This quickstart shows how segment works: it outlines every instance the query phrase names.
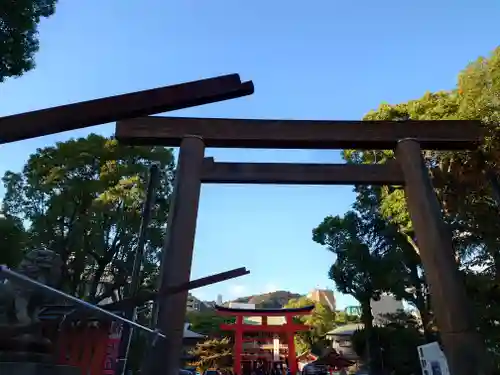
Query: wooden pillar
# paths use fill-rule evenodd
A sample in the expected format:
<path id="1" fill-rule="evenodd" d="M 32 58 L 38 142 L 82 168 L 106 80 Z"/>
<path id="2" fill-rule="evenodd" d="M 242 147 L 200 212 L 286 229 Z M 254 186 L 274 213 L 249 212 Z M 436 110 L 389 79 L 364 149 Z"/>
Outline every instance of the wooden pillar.
<path id="1" fill-rule="evenodd" d="M 201 138 L 194 136 L 186 136 L 181 143 L 168 221 L 167 233 L 162 256 L 160 276 L 160 295 L 170 287 L 188 282 L 190 278 L 200 192 L 201 188 L 201 176 L 204 153 L 204 144 Z M 188 290 L 165 297 L 160 297 L 158 303 L 157 328 L 166 335 L 166 339 L 160 339 L 153 349 L 154 350 L 146 367 L 147 375 L 178 375 L 183 343 L 183 337 Z"/>
<path id="2" fill-rule="evenodd" d="M 236 316 L 236 320 L 234 334 L 234 351 L 233 358 L 234 356 L 233 369 L 233 374 L 237 375 L 241 375 L 242 369 L 241 364 L 241 360 L 243 349 L 243 316 L 239 315 Z"/>
<path id="3" fill-rule="evenodd" d="M 295 345 L 294 340 L 295 332 L 292 328 L 286 331 L 288 350 L 288 366 L 290 370 L 291 375 L 297 375 L 297 361 L 296 356 Z M 293 326 L 293 315 L 286 315 L 286 326 Z"/>
<path id="4" fill-rule="evenodd" d="M 450 370 L 451 375 L 489 374 L 489 363 L 484 342 L 476 330 L 463 280 L 459 272 L 454 253 L 450 231 L 445 227 L 441 214 L 441 209 L 433 188 L 431 180 L 423 159 L 419 143 L 411 139 L 404 139 L 399 142 L 396 151 L 396 156 L 404 175 L 405 181 L 405 195 L 416 238 L 430 291 L 432 304 Z"/>

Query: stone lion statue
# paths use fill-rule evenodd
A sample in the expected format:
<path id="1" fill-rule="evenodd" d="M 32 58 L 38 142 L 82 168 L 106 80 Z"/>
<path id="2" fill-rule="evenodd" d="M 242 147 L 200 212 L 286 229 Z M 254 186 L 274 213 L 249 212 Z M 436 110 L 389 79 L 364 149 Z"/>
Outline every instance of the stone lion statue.
<path id="1" fill-rule="evenodd" d="M 14 331 L 16 328 L 29 327 L 39 322 L 38 316 L 40 307 L 50 299 L 50 296 L 26 285 L 19 285 L 9 280 L 0 280 L 0 327 L 7 327 Z M 61 276 L 63 263 L 59 254 L 49 250 L 40 249 L 36 249 L 27 253 L 17 268 L 16 271 L 41 283 L 54 287 L 59 283 Z"/>

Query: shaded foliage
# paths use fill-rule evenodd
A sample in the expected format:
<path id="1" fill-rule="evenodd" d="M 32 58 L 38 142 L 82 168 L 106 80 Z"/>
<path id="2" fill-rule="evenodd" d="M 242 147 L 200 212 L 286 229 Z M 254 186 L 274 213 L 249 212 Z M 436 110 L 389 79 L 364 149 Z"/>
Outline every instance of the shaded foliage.
<path id="1" fill-rule="evenodd" d="M 142 205 L 145 195 L 145 188 L 149 165 L 156 162 L 163 171 L 157 192 L 157 203 L 153 210 L 151 223 L 148 229 L 143 268 L 143 285 L 153 287 L 157 271 L 158 256 L 162 245 L 168 211 L 166 198 L 170 194 L 173 169 L 173 156 L 171 150 L 161 147 L 123 147 L 115 140 L 92 134 L 86 138 L 74 139 L 38 150 L 28 160 L 21 173 L 6 172 L 3 180 L 6 191 L 2 208 L 5 214 L 27 223 L 28 239 L 25 248 L 48 248 L 60 254 L 65 264 L 61 288 L 73 294 L 97 303 L 105 298 L 120 299 L 128 282 L 138 238 Z"/>
<path id="2" fill-rule="evenodd" d="M 0 83 L 9 77 L 18 77 L 31 70 L 35 67 L 34 57 L 39 48 L 38 31 L 38 25 L 42 18 L 46 18 L 54 15 L 57 0 L 2 0 L 0 3 Z"/>
<path id="3" fill-rule="evenodd" d="M 375 373 L 381 373 L 380 355 L 373 328 L 373 317 L 371 309 L 371 300 L 379 300 L 381 293 L 391 288 L 389 287 L 398 280 L 387 276 L 393 273 L 398 273 L 399 263 L 396 258 L 392 256 L 394 245 L 391 235 L 391 228 L 384 219 L 374 211 L 359 211 L 348 211 L 343 217 L 339 216 L 325 218 L 321 224 L 313 230 L 313 240 L 323 245 L 335 255 L 335 263 L 330 267 L 329 275 L 340 292 L 351 295 L 359 301 L 362 311 L 361 320 L 366 328 L 368 344 L 370 368 Z"/>
<path id="4" fill-rule="evenodd" d="M 199 333 L 211 337 L 219 337 L 224 336 L 230 333 L 221 330 L 220 327 L 221 324 L 230 324 L 234 323 L 235 319 L 230 317 L 220 316 L 215 311 L 211 310 L 204 312 L 188 312 L 186 316 L 186 320 L 191 324 L 190 329 L 197 333 Z"/>
<path id="5" fill-rule="evenodd" d="M 11 216 L 5 216 L 0 213 L 0 263 L 8 266 L 12 268 L 16 267 L 22 259 L 24 247 L 27 240 L 26 232 L 22 224 L 21 220 Z"/>
<path id="6" fill-rule="evenodd" d="M 197 359 L 190 364 L 195 366 L 202 371 L 206 370 L 210 368 L 215 368 L 223 370 L 225 369 L 229 370 L 232 366 L 233 356 L 232 350 L 233 346 L 230 339 L 226 337 L 226 338 L 208 340 L 202 343 L 198 343 L 194 349 L 189 353 Z"/>
<path id="7" fill-rule="evenodd" d="M 500 220 L 498 220 L 500 196 L 492 187 L 498 180 L 500 156 L 499 130 L 500 118 L 500 46 L 487 58 L 481 57 L 462 70 L 455 89 L 434 93 L 427 93 L 418 99 L 394 105 L 384 103 L 366 115 L 365 120 L 404 121 L 406 126 L 411 127 L 414 120 L 481 119 L 486 136 L 478 150 L 458 152 L 437 151 L 425 151 L 424 155 L 438 198 L 442 204 L 442 212 L 445 223 L 452 234 L 457 265 L 462 270 L 469 295 L 479 317 L 478 328 L 485 338 L 489 349 L 500 363 L 497 305 L 500 276 Z M 371 295 L 376 296 L 380 290 L 385 290 L 411 303 L 419 310 L 426 342 L 435 341 L 437 335 L 425 272 L 420 261 L 420 251 L 406 205 L 404 191 L 399 186 L 355 186 L 356 200 L 351 211 L 342 217 L 328 217 L 313 232 L 314 240 L 324 245 L 336 255 L 330 274 L 340 291 L 350 294 L 359 300 Z M 343 150 L 343 156 L 347 163 L 383 163 L 394 158 L 393 150 Z M 399 342 L 411 339 L 414 328 L 398 326 Z M 367 326 L 360 343 L 372 340 L 374 330 Z M 381 335 L 397 335 L 393 325 L 382 329 Z M 394 269 L 390 272 L 379 272 L 375 266 L 378 260 L 380 269 Z M 367 306 L 363 311 L 364 316 L 370 316 L 370 310 Z M 401 373 L 411 373 L 410 366 Z"/>
<path id="8" fill-rule="evenodd" d="M 392 316 L 387 316 L 390 322 L 382 327 L 373 327 L 374 335 L 376 339 L 376 344 L 381 348 L 380 353 L 380 361 L 384 372 L 389 373 L 394 373 L 400 375 L 408 375 L 420 373 L 421 371 L 418 354 L 417 347 L 425 343 L 424 335 L 419 331 L 420 325 L 412 316 L 404 314 L 395 314 Z M 366 345 L 368 332 L 364 329 L 355 331 L 352 337 L 353 348 L 360 357 L 365 357 L 367 353 Z"/>
<path id="9" fill-rule="evenodd" d="M 298 353 L 303 353 L 310 350 L 315 353 L 324 351 L 322 349 L 328 346 L 325 335 L 336 326 L 335 316 L 335 312 L 331 310 L 328 306 L 320 303 L 316 303 L 306 297 L 301 297 L 296 299 L 292 299 L 283 307 L 290 308 L 296 308 L 314 305 L 315 307 L 311 315 L 298 316 L 295 319 L 298 323 L 308 325 L 311 329 L 308 331 L 302 331 L 297 334 L 295 339 L 296 347 Z"/>

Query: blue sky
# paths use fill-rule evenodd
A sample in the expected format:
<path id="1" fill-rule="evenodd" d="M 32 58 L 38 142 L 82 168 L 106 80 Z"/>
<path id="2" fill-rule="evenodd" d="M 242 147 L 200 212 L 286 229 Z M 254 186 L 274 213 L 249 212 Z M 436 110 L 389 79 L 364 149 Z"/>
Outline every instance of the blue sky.
<path id="1" fill-rule="evenodd" d="M 179 0 L 94 0 L 76 1 L 62 0 L 55 16 L 43 22 L 40 28 L 41 49 L 37 56 L 37 68 L 23 77 L 0 84 L 0 116 L 234 72 L 255 83 L 255 94 L 251 97 L 170 113 L 181 116 L 304 119 L 357 119 L 383 101 L 395 103 L 421 96 L 424 92 L 451 88 L 455 84 L 457 73 L 470 61 L 489 52 L 499 43 L 498 20 L 500 16 L 500 4 L 497 0 L 383 1 L 303 1 Z M 193 278 L 242 266 L 250 268 L 252 275 L 198 290 L 194 294 L 204 299 L 215 299 L 220 292 L 225 299 L 277 289 L 303 293 L 314 287 L 334 287 L 326 275 L 333 260 L 331 253 L 311 241 L 311 231 L 327 214 L 344 214 L 353 200 L 352 187 L 236 186 L 217 185 L 203 187 L 192 274 Z M 241 161 L 336 162 L 340 160 L 338 151 L 229 150 L 209 149 L 206 153 L 220 161 Z M 0 146 L 0 175 L 7 170 L 19 171 L 30 154 L 40 147 L 95 132 L 106 135 L 113 134 L 113 124 Z M 338 306 L 343 307 L 354 303 L 351 297 L 338 295 Z"/>

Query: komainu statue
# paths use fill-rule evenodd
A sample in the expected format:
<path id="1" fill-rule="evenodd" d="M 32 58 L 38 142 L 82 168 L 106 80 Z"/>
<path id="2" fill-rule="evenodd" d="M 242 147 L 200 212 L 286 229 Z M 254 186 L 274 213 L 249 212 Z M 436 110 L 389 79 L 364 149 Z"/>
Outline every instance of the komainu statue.
<path id="1" fill-rule="evenodd" d="M 19 285 L 9 280 L 0 280 L 0 350 L 10 349 L 9 346 L 18 346 L 14 343 L 19 343 L 41 339 L 38 315 L 40 308 L 50 300 L 50 296 L 38 289 L 32 288 L 25 284 Z M 62 261 L 60 255 L 50 250 L 36 249 L 27 253 L 15 271 L 39 282 L 53 287 L 57 286 L 61 278 L 62 266 Z"/>

